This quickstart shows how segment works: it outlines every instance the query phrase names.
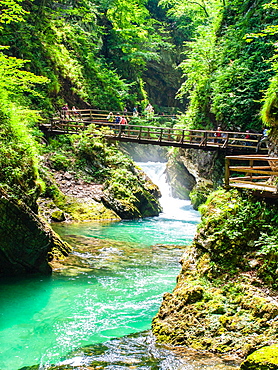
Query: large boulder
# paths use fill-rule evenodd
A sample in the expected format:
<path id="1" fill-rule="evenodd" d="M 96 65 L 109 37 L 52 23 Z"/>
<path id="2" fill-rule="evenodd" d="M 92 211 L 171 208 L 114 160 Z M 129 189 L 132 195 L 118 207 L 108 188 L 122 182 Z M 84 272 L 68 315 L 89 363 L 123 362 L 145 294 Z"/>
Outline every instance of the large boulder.
<path id="1" fill-rule="evenodd" d="M 278 368 L 278 344 L 273 344 L 275 345 L 267 346 L 263 347 L 249 355 L 245 361 L 241 364 L 240 369 L 241 370 L 277 370 Z"/>
<path id="2" fill-rule="evenodd" d="M 18 275 L 22 274 L 39 272 L 40 273 L 51 273 L 51 268 L 48 263 L 53 258 L 55 251 L 65 256 L 70 252 L 71 248 L 67 243 L 63 242 L 55 232 L 24 203 L 10 197 L 0 188 L 0 276 Z"/>

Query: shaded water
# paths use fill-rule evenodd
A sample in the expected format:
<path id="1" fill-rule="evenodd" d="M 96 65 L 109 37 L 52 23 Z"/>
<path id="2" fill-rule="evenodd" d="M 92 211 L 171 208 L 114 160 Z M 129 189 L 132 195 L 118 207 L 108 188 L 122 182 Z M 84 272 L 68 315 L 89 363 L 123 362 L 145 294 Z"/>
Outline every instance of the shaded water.
<path id="1" fill-rule="evenodd" d="M 200 367 L 193 358 L 185 362 L 178 355 L 163 348 L 156 347 L 150 334 L 141 332 L 150 328 L 151 320 L 157 312 L 164 292 L 173 290 L 180 267 L 178 262 L 182 252 L 183 245 L 191 241 L 194 235 L 199 218 L 198 213 L 192 209 L 188 201 L 175 201 L 166 193 L 166 207 L 170 209 L 159 217 L 142 220 L 100 223 L 91 223 L 53 226 L 60 234 L 74 246 L 74 253 L 67 259 L 66 264 L 58 263 L 54 264 L 55 272 L 49 277 L 30 277 L 22 279 L 3 279 L 0 284 L 1 299 L 0 304 L 0 370 L 15 370 L 21 367 L 41 364 L 41 368 L 48 368 L 47 364 L 61 363 L 59 369 L 95 363 L 99 369 L 125 369 L 129 368 L 146 369 L 180 369 L 182 364 L 184 369 L 209 369 L 209 367 Z M 148 164 L 155 174 L 163 177 L 163 165 Z M 127 337 L 130 333 L 141 333 L 134 335 Z M 220 367 L 227 369 L 231 367 Z"/>

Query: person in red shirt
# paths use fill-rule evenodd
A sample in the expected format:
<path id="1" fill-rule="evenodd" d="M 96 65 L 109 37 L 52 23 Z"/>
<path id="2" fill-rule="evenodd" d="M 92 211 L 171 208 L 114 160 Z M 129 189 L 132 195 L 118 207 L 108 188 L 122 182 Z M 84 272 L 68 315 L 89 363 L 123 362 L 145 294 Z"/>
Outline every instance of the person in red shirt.
<path id="1" fill-rule="evenodd" d="M 217 137 L 216 141 L 217 143 L 221 143 L 222 141 L 220 138 L 222 137 L 221 128 L 222 127 L 218 126 L 217 131 L 215 134 L 216 138 Z"/>
<path id="2" fill-rule="evenodd" d="M 125 117 L 121 117 L 121 119 L 119 123 L 120 123 L 121 127 L 120 128 L 120 132 L 122 132 L 122 134 L 125 130 L 124 126 L 127 124 L 127 121 Z"/>

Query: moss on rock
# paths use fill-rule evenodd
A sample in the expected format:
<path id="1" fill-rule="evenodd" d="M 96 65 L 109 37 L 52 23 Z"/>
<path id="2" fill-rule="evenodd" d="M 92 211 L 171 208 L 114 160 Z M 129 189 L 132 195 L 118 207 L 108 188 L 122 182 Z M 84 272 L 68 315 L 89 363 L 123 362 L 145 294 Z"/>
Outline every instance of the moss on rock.
<path id="1" fill-rule="evenodd" d="M 177 284 L 172 293 L 165 294 L 159 311 L 153 320 L 152 329 L 159 342 L 169 343 L 173 345 L 183 345 L 197 349 L 221 353 L 233 352 L 241 356 L 245 356 L 257 349 L 274 341 L 278 341 L 278 323 L 276 319 L 278 311 L 276 283 L 266 278 L 270 275 L 274 277 L 278 266 L 273 255 L 277 249 L 276 239 L 277 229 L 277 207 L 274 202 L 268 203 L 264 200 L 259 201 L 234 191 L 228 192 L 221 190 L 213 194 L 202 208 L 202 221 L 199 227 L 198 232 L 191 246 L 187 247 L 181 261 L 182 269 L 177 279 Z M 262 230 L 268 230 L 269 234 L 266 239 Z M 263 274 L 262 266 L 266 266 Z"/>
<path id="2" fill-rule="evenodd" d="M 274 344 L 270 346 L 266 346 L 254 352 L 250 355 L 247 358 L 240 366 L 240 370 L 277 370 L 278 368 L 278 344 Z"/>
<path id="3" fill-rule="evenodd" d="M 0 189 L 0 272 L 0 276 L 16 275 L 39 272 L 42 273 L 51 273 L 51 269 L 48 263 L 53 257 L 53 250 L 59 251 L 60 254 L 65 256 L 71 251 L 71 247 L 60 239 L 58 235 L 39 217 L 28 207 L 24 203 L 11 198 Z"/>

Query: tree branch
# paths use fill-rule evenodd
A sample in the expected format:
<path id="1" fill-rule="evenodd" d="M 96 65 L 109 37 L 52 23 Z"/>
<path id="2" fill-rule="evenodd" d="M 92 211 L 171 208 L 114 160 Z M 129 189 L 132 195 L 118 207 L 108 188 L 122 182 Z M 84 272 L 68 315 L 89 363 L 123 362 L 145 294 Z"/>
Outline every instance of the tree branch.
<path id="1" fill-rule="evenodd" d="M 201 7 L 205 13 L 206 16 L 209 17 L 209 15 L 205 6 L 206 5 L 203 5 L 195 1 L 188 1 L 188 3 L 195 4 Z"/>

